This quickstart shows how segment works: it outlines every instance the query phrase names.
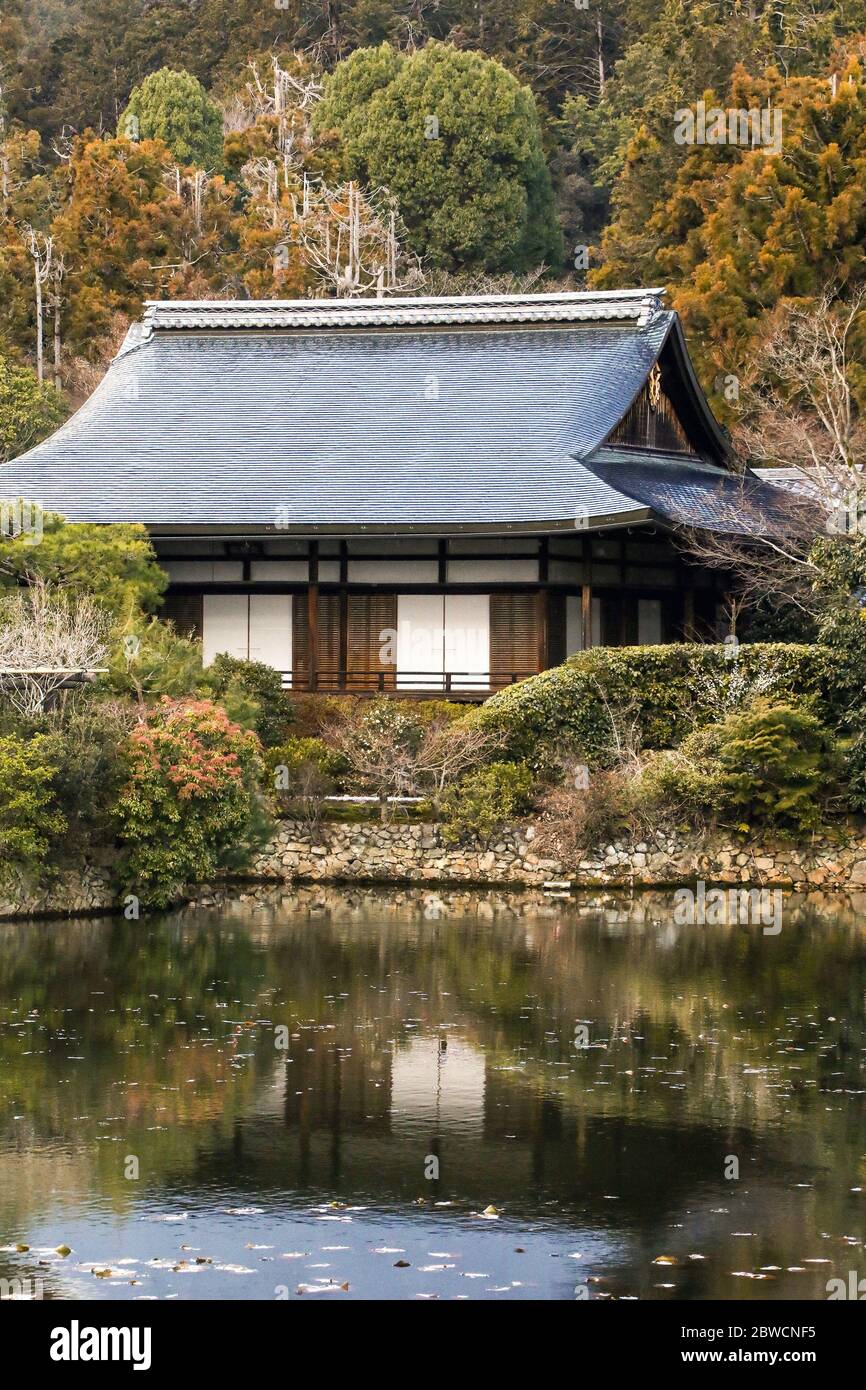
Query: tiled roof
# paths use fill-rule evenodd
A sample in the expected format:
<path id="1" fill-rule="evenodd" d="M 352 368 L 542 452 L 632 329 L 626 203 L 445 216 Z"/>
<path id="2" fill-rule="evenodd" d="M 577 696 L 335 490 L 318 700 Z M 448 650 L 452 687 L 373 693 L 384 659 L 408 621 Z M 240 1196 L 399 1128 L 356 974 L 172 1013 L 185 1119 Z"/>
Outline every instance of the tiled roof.
<path id="1" fill-rule="evenodd" d="M 767 518 L 774 515 L 784 517 L 785 507 L 776 487 L 760 480 L 752 473 L 741 475 L 728 472 L 713 465 L 682 455 L 655 455 L 639 450 L 602 447 L 586 464 L 600 481 L 613 485 L 652 510 L 655 515 L 676 524 L 728 534 L 762 534 Z"/>
<path id="2" fill-rule="evenodd" d="M 613 476 L 603 479 L 582 465 L 622 417 L 649 374 L 676 319 L 659 306 L 657 291 L 611 295 L 551 295 L 408 301 L 199 302 L 150 306 L 91 399 L 49 439 L 0 470 L 0 496 L 27 496 L 75 521 L 140 521 L 154 527 L 269 527 L 346 530 L 568 525 L 580 514 L 596 524 L 646 511 Z"/>

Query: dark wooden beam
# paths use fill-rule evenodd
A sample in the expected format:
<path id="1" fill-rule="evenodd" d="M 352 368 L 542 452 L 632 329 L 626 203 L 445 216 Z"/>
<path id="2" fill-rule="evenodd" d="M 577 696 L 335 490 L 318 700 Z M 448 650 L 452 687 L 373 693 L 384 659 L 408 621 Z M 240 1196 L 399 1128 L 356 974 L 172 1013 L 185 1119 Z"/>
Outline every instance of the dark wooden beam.
<path id="1" fill-rule="evenodd" d="M 683 596 L 682 640 L 687 641 L 693 641 L 695 633 L 695 597 L 693 588 L 689 586 L 684 589 Z"/>
<path id="2" fill-rule="evenodd" d="M 309 691 L 316 691 L 318 683 L 318 640 L 319 552 L 318 541 L 313 540 L 309 544 L 308 622 L 309 664 Z"/>
<path id="3" fill-rule="evenodd" d="M 549 595 L 547 590 L 539 590 L 535 596 L 536 627 L 537 631 L 538 668 L 539 672 L 546 670 L 549 664 L 548 651 L 549 644 L 548 639 L 549 626 L 548 619 L 548 601 Z"/>
<path id="4" fill-rule="evenodd" d="M 620 582 L 621 590 L 618 601 L 619 607 L 619 642 L 621 646 L 626 646 L 628 641 L 628 605 L 625 592 L 626 584 L 626 543 L 623 538 L 620 542 Z"/>
<path id="5" fill-rule="evenodd" d="M 582 641 L 584 650 L 588 650 L 592 645 L 592 622 L 591 543 L 588 537 L 583 538 L 583 582 L 581 594 Z"/>
<path id="6" fill-rule="evenodd" d="M 348 650 L 349 630 L 348 607 L 348 545 L 346 541 L 340 541 L 339 607 L 339 682 L 341 687 L 345 688 L 348 671 Z"/>

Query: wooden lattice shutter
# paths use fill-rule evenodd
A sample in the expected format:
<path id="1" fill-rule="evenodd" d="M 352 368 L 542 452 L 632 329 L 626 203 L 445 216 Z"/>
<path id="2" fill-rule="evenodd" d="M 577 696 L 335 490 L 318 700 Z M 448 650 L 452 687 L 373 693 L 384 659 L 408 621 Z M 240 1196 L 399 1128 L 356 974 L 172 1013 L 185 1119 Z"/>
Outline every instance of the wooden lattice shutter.
<path id="1" fill-rule="evenodd" d="M 336 687 L 339 669 L 339 596 L 330 594 L 325 595 L 319 594 L 318 601 L 317 671 L 321 686 L 325 689 Z M 309 683 L 309 622 L 308 595 L 304 593 L 293 596 L 293 685 L 298 689 Z"/>
<path id="2" fill-rule="evenodd" d="M 385 677 L 380 684 L 385 688 L 392 688 L 396 682 L 396 641 L 382 635 L 396 632 L 397 620 L 397 596 L 392 594 L 349 594 L 348 599 L 348 628 L 347 669 L 349 687 L 357 689 L 375 687 L 380 673 Z M 383 654 L 395 658 L 390 663 L 382 660 Z"/>
<path id="3" fill-rule="evenodd" d="M 508 684 L 513 676 L 522 677 L 535 673 L 539 667 L 539 648 L 538 611 L 535 594 L 496 593 L 490 596 L 490 644 L 491 684 L 498 686 Z"/>
<path id="4" fill-rule="evenodd" d="M 166 596 L 159 616 L 163 619 L 172 621 L 178 633 L 185 637 L 191 635 L 199 640 L 202 636 L 203 626 L 203 594 L 170 594 Z"/>

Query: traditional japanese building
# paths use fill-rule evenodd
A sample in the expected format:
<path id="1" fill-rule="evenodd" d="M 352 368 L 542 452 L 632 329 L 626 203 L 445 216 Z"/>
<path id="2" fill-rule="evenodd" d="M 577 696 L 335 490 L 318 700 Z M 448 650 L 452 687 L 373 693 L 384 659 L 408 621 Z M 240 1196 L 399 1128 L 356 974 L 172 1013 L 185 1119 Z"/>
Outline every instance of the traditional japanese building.
<path id="1" fill-rule="evenodd" d="M 591 645 L 649 643 L 717 635 L 720 579 L 686 562 L 674 536 L 681 526 L 742 532 L 741 479 L 731 471 L 728 444 L 697 383 L 679 322 L 658 291 L 346 301 L 150 302 L 95 393 L 54 436 L 0 470 L 0 496 L 30 498 L 76 522 L 143 522 L 171 579 L 164 614 L 202 638 L 206 660 L 223 651 L 274 665 L 293 689 L 443 691 L 475 699 Z"/>

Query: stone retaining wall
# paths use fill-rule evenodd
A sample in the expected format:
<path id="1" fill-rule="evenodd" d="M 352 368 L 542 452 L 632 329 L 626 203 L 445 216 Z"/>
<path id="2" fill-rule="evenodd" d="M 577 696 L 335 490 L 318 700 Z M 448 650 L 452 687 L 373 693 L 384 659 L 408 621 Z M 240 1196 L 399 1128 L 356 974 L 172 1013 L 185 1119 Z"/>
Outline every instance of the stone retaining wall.
<path id="1" fill-rule="evenodd" d="M 0 918 L 96 915 L 117 910 L 120 905 L 110 869 L 103 866 L 86 865 L 73 869 L 60 869 L 44 882 L 35 886 L 22 885 L 14 891 L 10 889 L 0 895 Z"/>
<path id="2" fill-rule="evenodd" d="M 866 888 L 866 828 L 837 839 L 821 838 L 795 845 L 783 840 L 735 840 L 726 835 L 700 841 L 660 833 L 644 841 L 610 843 L 571 866 L 533 853 L 534 828 L 522 825 L 504 833 L 488 847 L 444 844 L 437 826 L 424 824 L 386 824 L 326 825 L 312 838 L 303 823 L 283 821 L 271 845 L 257 858 L 250 871 L 250 880 L 424 884 L 504 885 L 540 888 L 551 882 L 573 887 L 634 888 L 694 883 L 772 885 L 809 891 Z M 0 896 L 0 918 L 93 915 L 121 910 L 122 905 L 108 865 L 87 865 L 55 872 L 43 885 Z"/>
<path id="3" fill-rule="evenodd" d="M 283 822 L 271 846 L 256 862 L 254 873 L 265 878 L 342 881 L 425 882 L 541 885 L 554 880 L 589 886 L 644 886 L 686 883 L 699 879 L 715 883 L 837 888 L 866 885 L 866 833 L 852 834 L 847 841 L 822 839 L 796 845 L 780 840 L 735 841 L 728 835 L 700 841 L 660 833 L 645 841 L 612 843 L 593 852 L 576 864 L 568 865 L 533 853 L 533 827 L 518 827 L 502 835 L 488 847 L 446 845 L 435 825 L 327 825 L 313 838 L 300 822 Z"/>

